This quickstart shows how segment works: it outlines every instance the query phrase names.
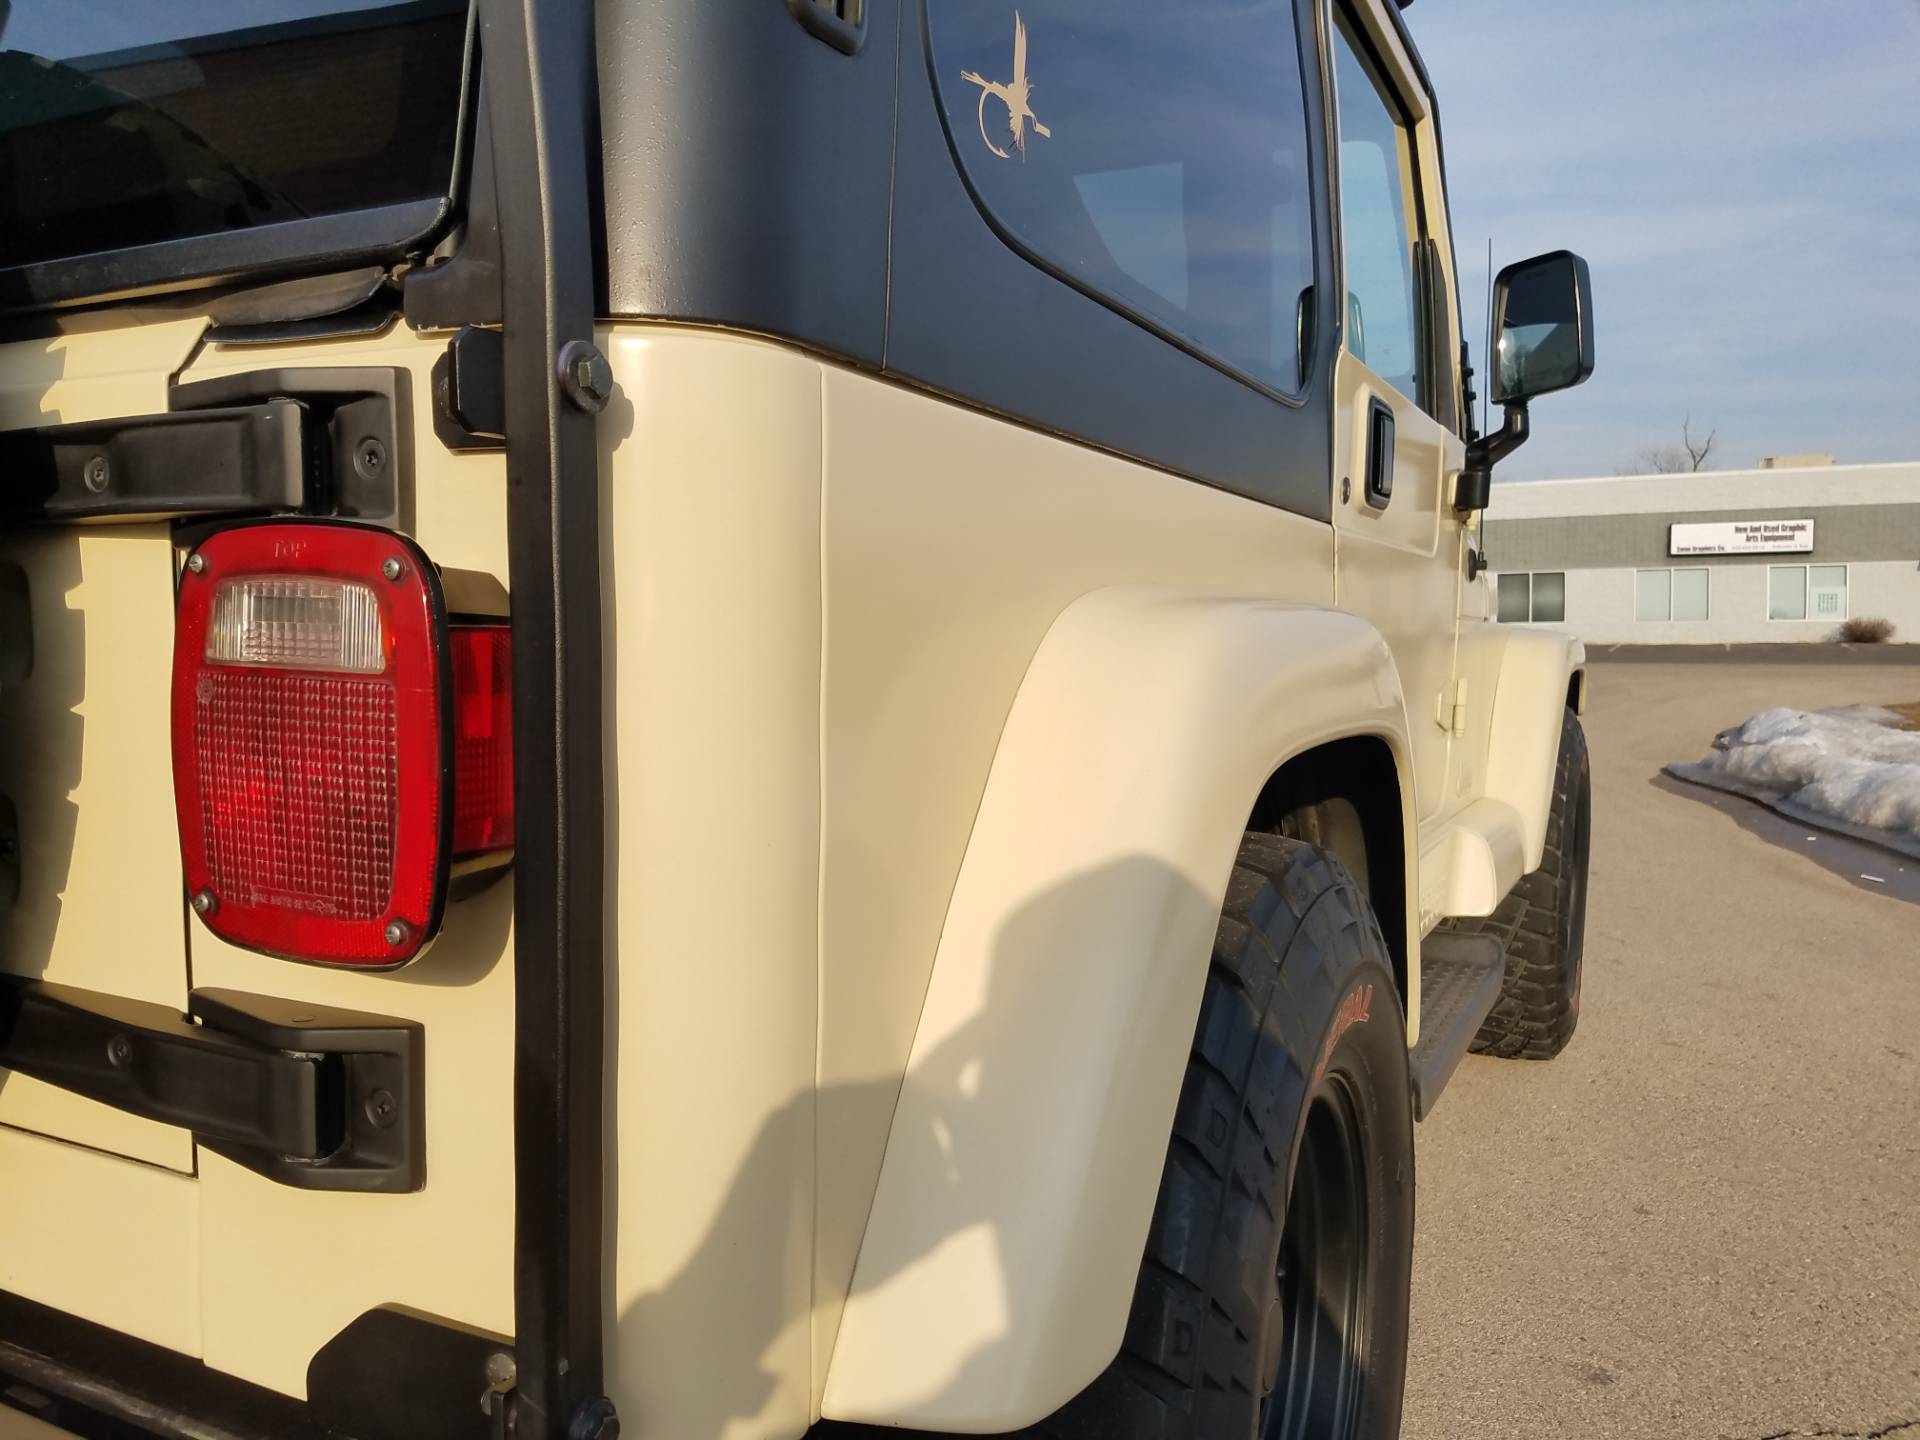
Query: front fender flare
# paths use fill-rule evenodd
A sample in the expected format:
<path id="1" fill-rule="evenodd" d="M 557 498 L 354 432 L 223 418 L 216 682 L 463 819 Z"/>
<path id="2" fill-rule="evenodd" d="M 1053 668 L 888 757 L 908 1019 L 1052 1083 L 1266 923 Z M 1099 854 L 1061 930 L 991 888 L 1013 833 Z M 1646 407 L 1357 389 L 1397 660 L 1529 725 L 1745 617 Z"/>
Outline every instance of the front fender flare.
<path id="1" fill-rule="evenodd" d="M 1395 759 L 1411 868 L 1414 816 L 1404 700 L 1389 650 L 1368 622 L 1346 613 L 1261 600 L 1128 587 L 1090 593 L 1063 611 L 1039 646 L 1009 714 L 949 907 L 822 1401 L 828 1418 L 978 1433 L 1020 1428 L 1057 1409 L 1099 1374 L 1117 1352 L 1132 1298 L 1225 887 L 1253 799 L 1281 763 L 1319 744 L 1356 735 L 1379 736 Z M 1417 935 L 1415 915 L 1390 918 Z"/>

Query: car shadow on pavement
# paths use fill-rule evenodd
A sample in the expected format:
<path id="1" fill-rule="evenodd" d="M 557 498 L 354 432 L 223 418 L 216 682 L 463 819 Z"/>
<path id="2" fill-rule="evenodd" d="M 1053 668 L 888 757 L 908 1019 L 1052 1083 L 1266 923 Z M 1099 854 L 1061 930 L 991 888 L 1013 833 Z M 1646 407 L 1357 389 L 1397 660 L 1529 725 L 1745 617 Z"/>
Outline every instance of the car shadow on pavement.
<path id="1" fill-rule="evenodd" d="M 1800 854 L 1861 890 L 1920 905 L 1920 863 L 1894 851 L 1824 830 L 1816 830 L 1741 795 L 1684 782 L 1660 772 L 1649 781 L 1653 787 L 1723 812 L 1743 829 L 1769 843 Z"/>

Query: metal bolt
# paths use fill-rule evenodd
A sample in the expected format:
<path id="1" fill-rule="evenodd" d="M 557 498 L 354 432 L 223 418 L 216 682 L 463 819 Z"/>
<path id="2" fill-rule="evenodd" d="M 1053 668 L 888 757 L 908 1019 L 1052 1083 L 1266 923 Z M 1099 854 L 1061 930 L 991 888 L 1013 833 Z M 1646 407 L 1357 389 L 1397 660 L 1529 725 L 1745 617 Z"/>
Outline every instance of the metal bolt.
<path id="1" fill-rule="evenodd" d="M 202 888 L 192 896 L 191 905 L 196 914 L 204 917 L 215 913 L 218 908 L 218 898 L 211 890 Z"/>
<path id="2" fill-rule="evenodd" d="M 369 1095 L 364 1107 L 367 1118 L 375 1127 L 383 1129 L 390 1128 L 397 1117 L 398 1108 L 396 1100 L 390 1091 L 383 1088 L 374 1091 Z"/>
<path id="3" fill-rule="evenodd" d="M 385 466 L 386 450 L 384 445 L 376 436 L 362 438 L 355 450 L 353 461 L 355 472 L 368 482 L 377 479 Z"/>
<path id="4" fill-rule="evenodd" d="M 83 469 L 83 480 L 86 487 L 90 492 L 97 494 L 106 490 L 110 480 L 110 467 L 108 459 L 105 455 L 95 455 L 88 460 Z"/>
<path id="5" fill-rule="evenodd" d="M 402 920 L 396 919 L 389 922 L 384 929 L 384 938 L 389 947 L 398 948 L 407 943 L 411 935 L 410 927 Z"/>
<path id="6" fill-rule="evenodd" d="M 123 1034 L 113 1036 L 109 1041 L 106 1048 L 109 1061 L 114 1068 L 125 1069 L 131 1065 L 133 1058 L 133 1046 L 129 1037 Z"/>
<path id="7" fill-rule="evenodd" d="M 485 1377 L 490 1390 L 496 1393 L 504 1393 L 514 1388 L 517 1381 L 517 1364 L 514 1356 L 505 1352 L 494 1352 L 488 1356 L 485 1365 Z"/>
<path id="8" fill-rule="evenodd" d="M 204 555 L 197 552 L 189 557 L 186 563 L 186 568 L 192 573 L 198 575 L 205 571 L 207 564 Z"/>
<path id="9" fill-rule="evenodd" d="M 577 340 L 567 342 L 559 351 L 558 368 L 561 388 L 571 403 L 585 412 L 597 414 L 605 409 L 612 395 L 613 381 L 610 365 L 605 356 L 591 343 Z"/>
<path id="10" fill-rule="evenodd" d="M 382 563 L 382 574 L 389 581 L 398 581 L 405 573 L 406 568 L 402 561 L 395 557 L 389 557 Z"/>
<path id="11" fill-rule="evenodd" d="M 568 1428 L 569 1440 L 617 1440 L 621 1433 L 621 1425 L 612 1403 L 607 1397 L 599 1396 L 583 1402 L 576 1411 Z"/>

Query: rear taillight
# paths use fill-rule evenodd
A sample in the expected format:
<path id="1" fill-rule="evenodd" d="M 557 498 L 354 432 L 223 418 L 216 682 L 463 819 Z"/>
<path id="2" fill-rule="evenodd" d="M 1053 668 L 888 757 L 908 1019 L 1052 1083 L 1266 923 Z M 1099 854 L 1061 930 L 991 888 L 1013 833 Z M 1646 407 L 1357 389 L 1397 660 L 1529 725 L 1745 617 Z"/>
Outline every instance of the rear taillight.
<path id="1" fill-rule="evenodd" d="M 509 631 L 504 623 L 449 622 L 438 575 L 416 545 L 389 531 L 340 523 L 268 523 L 219 531 L 194 551 L 182 576 L 172 695 L 174 776 L 182 855 L 191 905 L 214 932 L 235 944 L 298 960 L 364 967 L 392 967 L 414 958 L 439 929 L 451 873 L 503 862 L 513 843 Z"/>

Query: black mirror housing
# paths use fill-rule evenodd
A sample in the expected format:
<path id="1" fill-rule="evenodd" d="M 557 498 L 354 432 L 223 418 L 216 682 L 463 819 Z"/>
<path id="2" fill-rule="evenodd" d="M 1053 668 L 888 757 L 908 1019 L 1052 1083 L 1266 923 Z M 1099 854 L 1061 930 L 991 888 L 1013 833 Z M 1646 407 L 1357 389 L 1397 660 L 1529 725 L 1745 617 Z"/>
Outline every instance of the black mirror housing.
<path id="1" fill-rule="evenodd" d="M 1511 264 L 1500 270 L 1495 283 L 1494 347 L 1490 397 L 1501 405 L 1524 404 L 1534 397 L 1575 386 L 1589 377 L 1595 367 L 1590 273 L 1584 258 L 1563 249 Z"/>

